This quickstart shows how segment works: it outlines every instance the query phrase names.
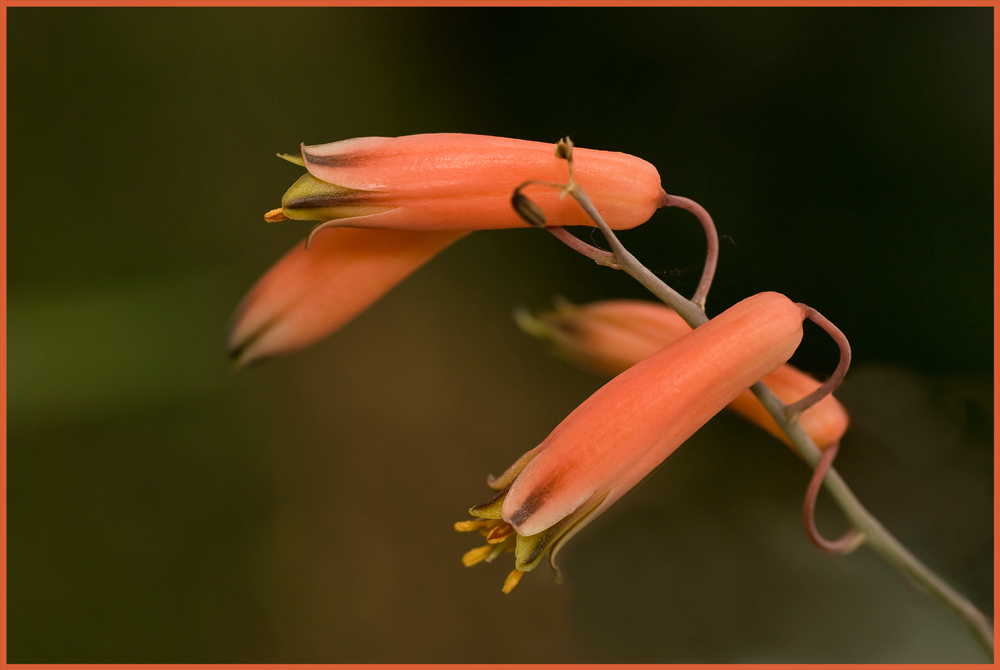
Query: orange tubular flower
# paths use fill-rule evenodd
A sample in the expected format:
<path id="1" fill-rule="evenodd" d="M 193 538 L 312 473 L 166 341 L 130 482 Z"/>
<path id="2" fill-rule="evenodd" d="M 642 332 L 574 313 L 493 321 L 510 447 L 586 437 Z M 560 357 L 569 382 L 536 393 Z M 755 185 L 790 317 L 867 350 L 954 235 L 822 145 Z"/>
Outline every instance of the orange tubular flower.
<path id="1" fill-rule="evenodd" d="M 616 375 L 645 359 L 691 331 L 690 326 L 673 310 L 663 304 L 637 300 L 609 300 L 578 306 L 566 303 L 558 304 L 555 311 L 541 314 L 536 318 L 524 312 L 518 314 L 518 322 L 525 331 L 550 343 L 556 353 L 587 369 L 610 376 Z M 798 420 L 819 448 L 823 450 L 841 439 L 849 424 L 848 414 L 839 401 L 829 395 L 804 412 Z M 820 386 L 819 382 L 791 365 L 785 364 L 761 380 L 786 404 L 804 397 Z M 745 389 L 728 407 L 756 424 L 789 446 L 791 442 L 753 393 Z"/>
<path id="2" fill-rule="evenodd" d="M 308 172 L 283 196 L 281 214 L 284 218 L 326 221 L 328 225 L 426 230 L 471 230 L 524 227 L 528 225 L 510 207 L 514 189 L 527 180 L 562 182 L 566 179 L 566 163 L 555 155 L 552 144 L 478 135 L 442 133 L 405 136 L 396 138 L 366 137 L 301 148 L 302 163 Z M 666 197 L 657 170 L 646 161 L 624 153 L 575 149 L 575 177 L 612 228 L 628 229 L 646 222 Z M 523 189 L 546 213 L 550 226 L 595 225 L 581 208 L 554 189 L 536 185 Z"/>
<path id="3" fill-rule="evenodd" d="M 394 138 L 368 137 L 302 148 L 302 157 L 283 157 L 309 170 L 283 195 L 281 208 L 266 213 L 265 220 L 301 219 L 322 221 L 317 228 L 338 228 L 310 238 L 310 249 L 293 249 L 259 281 L 234 314 L 229 341 L 230 352 L 242 364 L 306 346 L 342 326 L 438 252 L 473 229 L 526 227 L 511 205 L 513 189 L 529 179 L 557 182 L 566 177 L 566 162 L 556 157 L 551 144 L 485 136 L 458 134 L 427 134 Z M 593 202 L 614 228 L 630 228 L 647 221 L 665 196 L 656 169 L 644 160 L 622 153 L 577 149 L 575 178 L 589 189 Z M 581 209 L 556 190 L 536 185 L 525 188 L 545 208 L 550 225 L 594 225 Z"/>
<path id="4" fill-rule="evenodd" d="M 345 228 L 327 231 L 317 236 L 308 250 L 300 242 L 262 277 L 243 300 L 234 315 L 228 343 L 230 354 L 242 365 L 309 345 L 343 326 L 440 251 L 464 235 L 468 231 L 429 231 L 369 230 Z"/>
<path id="5" fill-rule="evenodd" d="M 492 501 L 469 510 L 477 519 L 456 524 L 456 530 L 479 530 L 485 534 L 489 545 L 468 552 L 462 561 L 468 565 L 492 559 L 504 551 L 515 551 L 515 568 L 503 586 L 506 593 L 547 554 L 553 567 L 556 553 L 567 540 L 641 480 L 699 428 L 748 387 L 786 362 L 801 341 L 805 308 L 776 293 L 763 293 L 745 300 L 617 376 L 571 413 L 539 446 L 525 454 L 499 478 L 489 480 L 491 487 L 501 491 Z"/>

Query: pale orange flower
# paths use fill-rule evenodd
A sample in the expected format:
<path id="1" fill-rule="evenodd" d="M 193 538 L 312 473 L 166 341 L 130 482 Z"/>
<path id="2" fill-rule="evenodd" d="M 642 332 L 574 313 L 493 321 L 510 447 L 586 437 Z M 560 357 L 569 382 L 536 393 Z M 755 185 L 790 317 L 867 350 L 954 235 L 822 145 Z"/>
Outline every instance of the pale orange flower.
<path id="1" fill-rule="evenodd" d="M 235 312 L 228 342 L 231 354 L 242 364 L 301 348 L 338 329 L 445 247 L 474 229 L 522 227 L 526 225 L 510 205 L 515 187 L 530 179 L 557 182 L 566 177 L 565 162 L 556 157 L 551 144 L 485 136 L 458 134 L 427 134 L 395 138 L 367 137 L 302 148 L 301 158 L 284 156 L 309 170 L 282 197 L 282 208 L 267 212 L 266 220 L 303 219 L 325 222 L 313 230 L 335 227 L 310 236 L 310 247 L 293 249 L 263 276 Z M 577 149 L 576 179 L 591 189 L 595 204 L 614 228 L 629 228 L 645 222 L 665 197 L 656 168 L 641 159 L 623 153 Z M 550 225 L 594 225 L 571 199 L 562 200 L 557 189 L 534 186 L 525 188 L 545 207 Z"/>
<path id="2" fill-rule="evenodd" d="M 283 197 L 281 213 L 285 218 L 326 221 L 331 225 L 419 230 L 520 228 L 527 225 L 510 206 L 513 191 L 526 180 L 565 182 L 567 164 L 553 153 L 553 144 L 472 134 L 440 133 L 396 137 L 366 137 L 313 146 L 302 146 L 301 162 L 308 171 Z M 624 153 L 576 148 L 574 178 L 586 191 L 612 229 L 632 228 L 647 221 L 666 196 L 655 167 L 641 159 Z M 522 190 L 545 212 L 549 226 L 595 225 L 580 207 L 554 189 L 535 184 Z"/>
<path id="3" fill-rule="evenodd" d="M 465 235 L 468 231 L 423 231 L 373 230 L 344 228 L 326 231 L 316 237 L 308 250 L 301 242 L 292 249 L 260 279 L 243 300 L 234 315 L 228 342 L 230 354 L 242 365 L 304 347 L 335 331 L 367 308 L 402 280 L 443 249 Z"/>
<path id="4" fill-rule="evenodd" d="M 556 353 L 585 368 L 611 377 L 620 373 L 691 331 L 690 327 L 675 311 L 660 303 L 638 300 L 609 300 L 578 306 L 563 302 L 557 305 L 557 309 L 534 317 L 525 312 L 518 312 L 518 322 L 525 331 L 548 342 Z M 821 450 L 841 439 L 848 427 L 849 417 L 845 408 L 831 394 L 800 414 L 799 423 Z M 785 403 L 791 403 L 804 397 L 820 386 L 820 382 L 791 365 L 785 364 L 761 380 Z M 728 407 L 756 424 L 789 446 L 792 442 L 750 390 L 745 390 Z"/>
<path id="5" fill-rule="evenodd" d="M 457 530 L 479 530 L 487 536 L 488 545 L 468 552 L 462 561 L 469 565 L 492 559 L 507 550 L 515 552 L 515 567 L 503 589 L 509 593 L 523 572 L 532 570 L 547 553 L 553 568 L 555 555 L 567 540 L 640 481 L 698 429 L 749 386 L 784 364 L 801 341 L 805 308 L 776 293 L 763 293 L 745 300 L 615 377 L 564 419 L 539 446 L 525 454 L 499 478 L 490 480 L 491 487 L 500 491 L 492 501 L 469 510 L 477 519 L 456 525 Z"/>

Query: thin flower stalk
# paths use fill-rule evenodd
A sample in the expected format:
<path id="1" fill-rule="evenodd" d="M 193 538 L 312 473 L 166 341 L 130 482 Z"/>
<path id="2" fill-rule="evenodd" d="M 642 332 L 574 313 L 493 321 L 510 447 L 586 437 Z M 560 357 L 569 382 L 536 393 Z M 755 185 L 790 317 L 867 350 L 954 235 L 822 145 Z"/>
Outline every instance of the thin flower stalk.
<path id="1" fill-rule="evenodd" d="M 864 507 L 834 468 L 830 466 L 822 483 L 852 525 L 864 538 L 866 544 L 952 611 L 968 628 L 992 659 L 994 652 L 994 634 L 992 624 L 972 603 L 939 577 L 910 552 Z M 681 315 L 695 329 L 708 321 L 701 307 L 686 300 L 647 269 L 624 248 L 613 231 L 603 221 L 583 189 L 578 186 L 568 192 L 594 220 L 609 243 L 620 267 Z M 789 416 L 786 405 L 762 382 L 758 382 L 750 388 L 792 442 L 798 454 L 815 470 L 820 463 L 822 453 L 800 424 L 795 415 Z"/>

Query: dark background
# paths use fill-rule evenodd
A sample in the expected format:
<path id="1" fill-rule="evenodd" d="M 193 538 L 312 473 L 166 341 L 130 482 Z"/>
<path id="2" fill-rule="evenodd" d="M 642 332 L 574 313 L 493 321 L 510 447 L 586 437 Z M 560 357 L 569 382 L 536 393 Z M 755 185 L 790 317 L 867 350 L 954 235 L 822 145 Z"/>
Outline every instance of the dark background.
<path id="1" fill-rule="evenodd" d="M 715 314 L 752 293 L 774 289 L 817 308 L 849 335 L 856 362 L 839 396 L 853 415 L 837 466 L 862 500 L 907 546 L 990 615 L 993 607 L 992 376 L 993 9 L 67 9 L 8 8 L 8 660 L 14 662 L 881 662 L 986 660 L 960 623 L 866 548 L 839 559 L 823 555 L 806 542 L 797 515 L 809 472 L 784 446 L 734 417 L 718 416 L 635 491 L 572 541 L 562 556 L 565 584 L 539 569 L 507 597 L 499 591 L 508 563 L 464 569 L 458 559 L 475 541 L 450 527 L 490 494 L 482 481 L 536 444 L 603 381 L 568 366 L 516 330 L 509 313 L 518 304 L 541 310 L 556 293 L 578 302 L 611 297 L 648 297 L 632 279 L 587 261 L 536 230 L 479 232 L 451 247 L 340 332 L 307 351 L 235 374 L 223 351 L 229 315 L 252 282 L 304 235 L 308 223 L 266 224 L 261 219 L 301 171 L 273 154 L 356 136 L 450 131 L 553 141 L 568 133 L 578 146 L 631 152 L 657 165 L 667 192 L 694 198 L 713 214 L 724 240 L 709 312 Z M 662 211 L 621 240 L 647 265 L 688 295 L 698 279 L 704 244 L 697 221 L 683 211 Z M 795 363 L 820 375 L 833 369 L 837 350 L 816 328 L 809 328 Z M 845 528 L 833 503 L 821 498 L 818 522 L 829 537 Z"/>

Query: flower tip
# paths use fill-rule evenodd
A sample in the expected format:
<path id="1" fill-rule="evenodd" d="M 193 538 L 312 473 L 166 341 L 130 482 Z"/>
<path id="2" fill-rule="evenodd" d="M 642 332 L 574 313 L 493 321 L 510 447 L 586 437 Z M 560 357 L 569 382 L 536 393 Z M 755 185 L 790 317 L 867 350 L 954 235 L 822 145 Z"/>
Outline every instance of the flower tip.
<path id="1" fill-rule="evenodd" d="M 264 360 L 270 357 L 270 354 L 261 351 L 259 347 L 255 347 L 255 343 L 259 338 L 259 333 L 238 342 L 230 342 L 227 348 L 227 354 L 233 362 L 234 368 L 237 371 L 243 370 L 258 364 Z"/>
<path id="2" fill-rule="evenodd" d="M 287 218 L 280 207 L 269 211 L 265 213 L 264 218 L 265 221 L 270 223 L 283 221 L 288 219 Z"/>
<path id="3" fill-rule="evenodd" d="M 300 167 L 305 167 L 305 163 L 301 155 L 296 156 L 291 154 L 278 153 L 276 154 L 279 158 L 287 161 Z"/>
<path id="4" fill-rule="evenodd" d="M 545 323 L 536 317 L 527 309 L 523 307 L 517 307 L 513 312 L 512 316 L 517 326 L 526 334 L 536 338 L 546 340 L 550 333 L 549 329 Z"/>
<path id="5" fill-rule="evenodd" d="M 511 204 L 513 208 L 522 220 L 534 227 L 543 228 L 546 224 L 546 217 L 544 211 L 533 201 L 516 190 L 511 198 Z"/>

